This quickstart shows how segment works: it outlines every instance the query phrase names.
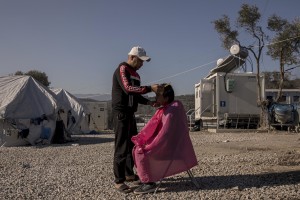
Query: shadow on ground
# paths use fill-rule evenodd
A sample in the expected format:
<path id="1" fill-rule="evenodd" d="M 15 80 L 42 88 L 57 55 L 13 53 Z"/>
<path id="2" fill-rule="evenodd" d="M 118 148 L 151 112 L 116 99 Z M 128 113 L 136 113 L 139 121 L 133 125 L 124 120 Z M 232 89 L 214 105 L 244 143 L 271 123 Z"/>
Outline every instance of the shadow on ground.
<path id="1" fill-rule="evenodd" d="M 97 136 L 97 137 L 93 135 L 89 135 L 89 137 L 76 136 L 72 136 L 73 141 L 71 142 L 73 143 L 81 145 L 89 145 L 102 143 L 113 142 L 114 140 L 114 138 L 108 138 L 102 137 L 104 138 Z"/>
<path id="2" fill-rule="evenodd" d="M 191 190 L 213 190 L 228 189 L 233 188 L 238 190 L 242 190 L 246 188 L 254 188 L 252 187 L 258 188 L 266 186 L 269 187 L 284 185 L 300 184 L 300 171 L 287 171 L 289 172 L 268 173 L 253 175 L 242 175 L 220 176 L 213 176 L 199 177 L 195 177 L 195 180 L 199 183 L 200 188 L 196 187 L 188 176 L 181 178 L 168 178 L 163 181 L 160 188 L 162 188 L 166 192 L 177 192 Z"/>
<path id="3" fill-rule="evenodd" d="M 35 147 L 39 148 L 43 148 L 49 146 L 55 147 L 68 146 L 73 145 L 71 146 L 84 145 L 91 145 L 104 143 L 113 142 L 114 140 L 114 138 L 110 138 L 102 137 L 101 136 L 97 134 L 98 135 L 72 135 L 71 139 L 62 141 L 59 143 L 54 143 L 47 145 L 39 145 Z"/>

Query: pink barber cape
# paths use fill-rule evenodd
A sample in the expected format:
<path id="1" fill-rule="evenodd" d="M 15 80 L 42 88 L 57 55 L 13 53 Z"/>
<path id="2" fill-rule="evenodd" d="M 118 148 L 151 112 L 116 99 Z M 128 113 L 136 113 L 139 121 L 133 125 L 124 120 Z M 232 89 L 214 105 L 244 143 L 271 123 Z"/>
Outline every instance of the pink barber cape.
<path id="1" fill-rule="evenodd" d="M 156 182 L 166 177 L 186 171 L 197 165 L 197 159 L 189 136 L 189 132 L 187 122 L 187 117 L 183 106 L 180 101 L 173 101 L 172 103 L 158 109 L 154 115 L 141 131 L 138 135 L 132 137 L 132 141 L 135 145 L 133 151 L 133 155 L 138 176 L 143 183 L 150 182 Z"/>

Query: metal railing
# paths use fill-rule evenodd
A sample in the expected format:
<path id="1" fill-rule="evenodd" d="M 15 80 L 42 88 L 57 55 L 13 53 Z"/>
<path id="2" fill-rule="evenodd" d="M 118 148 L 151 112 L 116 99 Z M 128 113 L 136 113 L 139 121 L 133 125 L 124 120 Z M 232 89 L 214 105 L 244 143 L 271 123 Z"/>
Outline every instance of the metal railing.
<path id="1" fill-rule="evenodd" d="M 195 112 L 199 110 L 200 108 L 199 106 L 196 110 L 194 109 L 190 109 L 187 113 L 188 120 L 189 124 L 189 128 L 191 131 L 192 125 L 194 122 L 195 122 Z M 211 104 L 205 108 L 200 115 L 201 115 L 209 108 L 214 104 Z M 191 113 L 188 113 L 192 110 L 195 110 Z M 193 115 L 194 117 L 192 117 Z M 192 122 L 193 120 L 193 123 Z"/>

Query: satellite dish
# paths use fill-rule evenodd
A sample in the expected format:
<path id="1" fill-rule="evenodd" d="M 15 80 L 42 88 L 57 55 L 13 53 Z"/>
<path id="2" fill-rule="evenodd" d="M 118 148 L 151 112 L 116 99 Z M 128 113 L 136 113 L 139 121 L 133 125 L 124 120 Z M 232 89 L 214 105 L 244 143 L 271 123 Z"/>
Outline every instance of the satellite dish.
<path id="1" fill-rule="evenodd" d="M 224 60 L 225 59 L 221 58 L 217 60 L 217 65 L 220 65 Z"/>
<path id="2" fill-rule="evenodd" d="M 233 56 L 234 55 L 238 54 L 240 52 L 240 48 L 238 44 L 237 46 L 236 44 L 232 46 L 231 45 L 230 52 Z"/>

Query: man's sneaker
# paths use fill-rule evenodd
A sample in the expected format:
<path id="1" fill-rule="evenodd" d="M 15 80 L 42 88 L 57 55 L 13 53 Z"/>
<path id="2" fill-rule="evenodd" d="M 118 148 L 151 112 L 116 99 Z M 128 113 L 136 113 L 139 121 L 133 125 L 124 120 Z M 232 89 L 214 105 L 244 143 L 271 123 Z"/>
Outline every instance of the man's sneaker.
<path id="1" fill-rule="evenodd" d="M 141 185 L 141 186 L 134 190 L 134 194 L 142 194 L 151 193 L 155 191 L 156 189 L 156 183 L 145 183 Z"/>

